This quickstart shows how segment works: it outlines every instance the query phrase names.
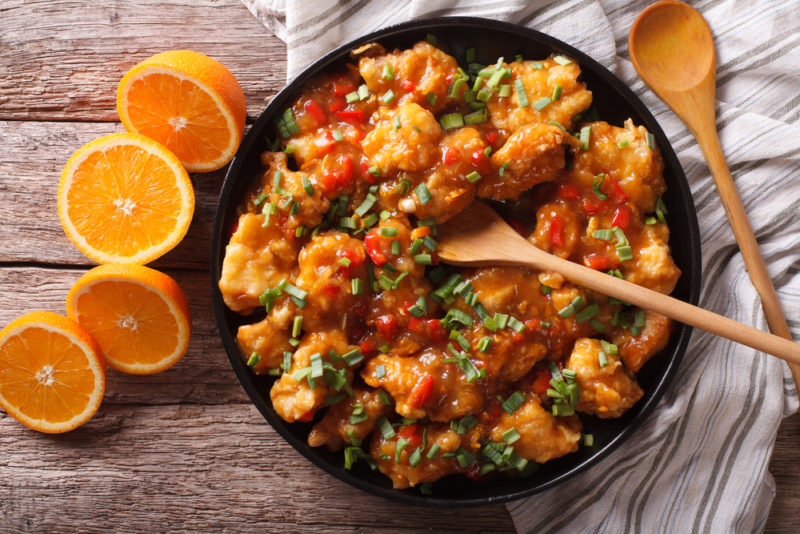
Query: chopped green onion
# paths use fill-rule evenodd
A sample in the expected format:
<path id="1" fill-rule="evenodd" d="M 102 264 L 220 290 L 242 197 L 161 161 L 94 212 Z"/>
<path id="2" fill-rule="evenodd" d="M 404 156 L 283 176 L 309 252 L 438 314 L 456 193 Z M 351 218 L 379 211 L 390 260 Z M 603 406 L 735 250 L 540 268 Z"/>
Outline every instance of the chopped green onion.
<path id="1" fill-rule="evenodd" d="M 607 355 L 604 351 L 600 351 L 598 355 L 598 359 L 599 365 L 600 367 L 604 367 L 608 365 L 609 361 L 608 363 Z"/>
<path id="2" fill-rule="evenodd" d="M 399 231 L 398 228 L 394 227 L 383 227 L 380 229 L 380 233 L 381 237 L 395 237 L 397 236 Z"/>
<path id="3" fill-rule="evenodd" d="M 663 224 L 667 224 L 665 216 L 669 213 L 661 197 L 659 197 L 656 202 L 656 216 Z"/>
<path id="4" fill-rule="evenodd" d="M 459 464 L 462 468 L 466 468 L 472 464 L 476 461 L 476 456 L 471 452 L 465 449 L 461 448 L 456 452 L 456 458 Z"/>
<path id="5" fill-rule="evenodd" d="M 449 336 L 450 339 L 456 341 L 461 347 L 465 351 L 469 351 L 471 347 L 469 343 L 463 335 L 457 330 L 451 330 Z"/>
<path id="6" fill-rule="evenodd" d="M 594 445 L 594 438 L 592 434 L 584 434 L 583 437 L 583 445 L 589 447 L 595 446 Z"/>
<path id="7" fill-rule="evenodd" d="M 253 202 L 254 206 L 257 207 L 261 205 L 268 197 L 265 193 L 261 193 Z"/>
<path id="8" fill-rule="evenodd" d="M 341 131 L 342 130 L 337 129 L 332 132 L 332 137 L 338 142 L 344 140 L 344 137 Z"/>
<path id="9" fill-rule="evenodd" d="M 526 94 L 524 85 L 521 79 L 517 78 L 514 82 L 515 89 L 517 96 L 518 102 L 518 106 L 523 109 L 529 105 L 529 101 Z"/>
<path id="10" fill-rule="evenodd" d="M 506 97 L 510 96 L 511 92 L 511 88 L 510 84 L 503 84 L 498 87 L 498 97 Z"/>
<path id="11" fill-rule="evenodd" d="M 428 93 L 426 96 L 426 100 L 431 106 L 435 106 L 438 98 L 436 94 L 434 93 Z"/>
<path id="12" fill-rule="evenodd" d="M 421 317 L 427 314 L 427 302 L 424 296 L 420 295 L 415 304 L 409 307 L 408 310 L 411 315 L 415 317 Z"/>
<path id="13" fill-rule="evenodd" d="M 409 444 L 408 440 L 402 437 L 399 437 L 396 442 L 395 447 L 395 463 L 398 464 L 400 463 L 401 453 Z"/>
<path id="14" fill-rule="evenodd" d="M 429 460 L 434 460 L 437 456 L 441 448 L 439 444 L 438 443 L 434 443 L 430 448 L 427 453 L 426 456 Z"/>
<path id="15" fill-rule="evenodd" d="M 422 248 L 424 243 L 423 239 L 419 238 L 418 238 L 413 241 L 411 246 L 410 249 L 411 254 L 417 254 Z"/>
<path id="16" fill-rule="evenodd" d="M 603 350 L 609 354 L 618 354 L 618 350 L 619 350 L 617 345 L 610 343 L 604 340 L 600 340 Z"/>
<path id="17" fill-rule="evenodd" d="M 372 176 L 378 177 L 382 176 L 379 167 L 376 165 L 374 165 L 370 167 L 369 166 L 368 171 Z"/>
<path id="18" fill-rule="evenodd" d="M 417 264 L 424 265 L 432 265 L 433 262 L 432 255 L 425 253 L 421 254 L 417 254 L 413 256 L 414 260 Z"/>
<path id="19" fill-rule="evenodd" d="M 303 319 L 303 316 L 295 316 L 293 321 L 292 334 L 292 338 L 299 338 L 301 331 Z"/>
<path id="20" fill-rule="evenodd" d="M 522 438 L 516 429 L 512 427 L 512 428 L 502 433 L 502 437 L 505 442 L 510 445 Z"/>
<path id="21" fill-rule="evenodd" d="M 606 176 L 605 173 L 601 173 L 594 177 L 592 184 L 592 189 L 596 197 L 600 200 L 606 200 L 608 197 L 608 195 L 604 194 L 601 189 Z"/>
<path id="22" fill-rule="evenodd" d="M 395 240 L 394 239 L 391 243 L 391 253 L 394 255 L 400 255 L 401 253 L 401 246 L 399 241 Z"/>
<path id="23" fill-rule="evenodd" d="M 353 91 L 345 95 L 346 102 L 349 104 L 349 103 L 353 103 L 360 100 L 358 99 L 360 99 L 359 95 L 357 91 Z"/>
<path id="24" fill-rule="evenodd" d="M 548 123 L 558 127 L 563 131 L 566 132 L 567 130 L 562 124 L 557 121 L 553 120 L 549 120 Z"/>
<path id="25" fill-rule="evenodd" d="M 557 55 L 553 57 L 553 60 L 557 63 L 563 66 L 564 66 L 568 65 L 572 63 L 572 61 L 562 55 Z"/>
<path id="26" fill-rule="evenodd" d="M 589 150 L 589 144 L 592 126 L 588 125 L 581 128 L 579 137 L 581 144 L 583 150 Z"/>
<path id="27" fill-rule="evenodd" d="M 342 359 L 347 365 L 351 367 L 363 361 L 364 357 L 360 350 L 356 348 L 342 355 Z"/>
<path id="28" fill-rule="evenodd" d="M 537 109 L 537 110 L 541 110 L 548 106 L 552 101 L 549 97 L 543 97 L 533 103 L 533 107 Z"/>
<path id="29" fill-rule="evenodd" d="M 443 321 L 447 324 L 452 324 L 456 322 L 460 323 L 468 328 L 474 324 L 474 320 L 468 314 L 463 311 L 456 308 L 451 308 L 447 313 Z"/>
<path id="30" fill-rule="evenodd" d="M 339 226 L 343 228 L 348 229 L 355 230 L 357 227 L 357 221 L 352 217 L 341 217 L 339 221 Z"/>
<path id="31" fill-rule="evenodd" d="M 507 399 L 502 403 L 502 407 L 507 413 L 512 414 L 526 401 L 525 395 L 520 391 L 516 391 Z"/>
<path id="32" fill-rule="evenodd" d="M 475 183 L 480 180 L 481 180 L 482 176 L 476 171 L 473 171 L 466 176 L 466 179 L 471 183 Z"/>
<path id="33" fill-rule="evenodd" d="M 581 323 L 590 320 L 600 312 L 600 309 L 597 303 L 593 303 L 579 312 L 575 316 L 576 322 Z"/>
<path id="34" fill-rule="evenodd" d="M 296 298 L 300 300 L 305 300 L 308 295 L 307 291 L 301 289 L 284 279 L 278 285 L 278 289 L 282 290 L 291 296 Z"/>
<path id="35" fill-rule="evenodd" d="M 426 248 L 433 252 L 437 249 L 438 245 L 438 244 L 434 239 L 429 236 L 425 236 L 424 240 L 423 238 L 423 243 Z"/>
<path id="36" fill-rule="evenodd" d="M 597 331 L 601 333 L 605 333 L 606 329 L 605 325 L 594 319 L 593 319 L 591 320 L 590 321 L 590 325 Z"/>
<path id="37" fill-rule="evenodd" d="M 463 116 L 459 113 L 450 113 L 442 116 L 440 120 L 441 127 L 445 130 L 455 128 L 459 128 L 464 126 L 464 121 Z"/>
<path id="38" fill-rule="evenodd" d="M 361 278 L 353 278 L 351 281 L 351 294 L 355 296 L 361 295 L 363 292 L 363 282 Z"/>
<path id="39" fill-rule="evenodd" d="M 629 144 L 629 140 L 625 139 L 618 141 L 617 144 L 618 148 L 624 148 L 628 146 Z"/>
<path id="40" fill-rule="evenodd" d="M 292 347 L 296 347 L 299 346 L 300 342 L 300 340 L 295 338 L 291 338 L 288 342 Z"/>
<path id="41" fill-rule="evenodd" d="M 289 372 L 291 368 L 292 358 L 292 353 L 287 351 L 284 351 L 283 356 L 283 362 L 282 367 L 284 371 L 288 373 Z"/>
<path id="42" fill-rule="evenodd" d="M 398 130 L 401 128 L 401 124 L 398 116 L 396 114 L 393 118 L 392 122 L 393 124 L 394 130 Z"/>
<path id="43" fill-rule="evenodd" d="M 544 295 L 549 295 L 551 292 L 551 288 L 545 285 L 542 285 L 541 288 L 541 293 Z"/>
<path id="44" fill-rule="evenodd" d="M 322 359 L 320 353 L 316 353 L 310 356 L 311 370 L 310 374 L 311 378 L 321 378 L 323 375 L 323 364 Z"/>
<path id="45" fill-rule="evenodd" d="M 363 85 L 360 85 L 357 91 L 359 98 L 360 101 L 366 100 L 370 94 L 370 92 L 366 84 L 361 84 Z"/>
<path id="46" fill-rule="evenodd" d="M 372 207 L 376 203 L 378 199 L 372 193 L 368 193 L 363 202 L 355 209 L 354 213 L 360 217 L 364 217 L 364 216 Z"/>
<path id="47" fill-rule="evenodd" d="M 634 312 L 634 317 L 633 326 L 639 328 L 645 327 L 645 314 L 644 310 L 639 309 Z"/>
<path id="48" fill-rule="evenodd" d="M 651 132 L 646 132 L 645 136 L 646 138 L 646 142 L 649 148 L 654 149 L 655 149 L 655 141 L 654 136 Z"/>
<path id="49" fill-rule="evenodd" d="M 387 393 L 383 391 L 379 391 L 378 394 L 379 399 L 382 405 L 387 406 L 391 406 L 392 402 L 391 398 L 390 397 Z"/>
<path id="50" fill-rule="evenodd" d="M 390 104 L 395 99 L 395 95 L 393 91 L 390 89 L 381 97 L 381 101 L 386 105 Z M 395 128 L 398 129 L 397 125 Z"/>
<path id="51" fill-rule="evenodd" d="M 493 341 L 492 337 L 484 336 L 478 343 L 477 347 L 479 351 L 483 353 L 487 353 Z"/>
<path id="52" fill-rule="evenodd" d="M 378 427 L 382 434 L 385 440 L 390 440 L 396 436 L 396 433 L 392 425 L 385 416 L 379 419 L 377 423 Z"/>
<path id="53" fill-rule="evenodd" d="M 257 366 L 261 359 L 261 355 L 257 352 L 253 352 L 250 356 L 247 362 L 247 366 L 252 367 L 253 367 Z"/>
<path id="54" fill-rule="evenodd" d="M 578 309 L 584 305 L 585 300 L 580 296 L 574 298 L 572 302 L 557 312 L 560 317 L 567 318 L 573 315 Z"/>
<path id="55" fill-rule="evenodd" d="M 371 227 L 378 222 L 378 217 L 375 213 L 371 213 L 362 219 L 362 222 L 365 228 L 369 228 Z"/>
<path id="56" fill-rule="evenodd" d="M 482 108 L 481 110 L 478 110 L 463 116 L 463 120 L 464 124 L 470 125 L 483 123 L 488 120 L 488 114 L 486 109 Z"/>
<path id="57" fill-rule="evenodd" d="M 618 257 L 620 261 L 627 261 L 632 260 L 634 256 L 633 257 L 632 248 L 628 245 L 618 245 L 616 248 Z"/>
<path id="58" fill-rule="evenodd" d="M 562 94 L 563 89 L 561 85 L 556 85 L 554 88 L 553 93 L 551 99 L 552 101 L 556 101 L 560 99 Z"/>
<path id="59" fill-rule="evenodd" d="M 413 468 L 417 467 L 421 463 L 422 459 L 421 448 L 419 447 L 408 456 L 409 465 Z"/>
<path id="60" fill-rule="evenodd" d="M 497 325 L 498 329 L 503 330 L 507 325 L 509 317 L 507 314 L 503 314 L 498 312 L 496 312 L 493 318 Z"/>
<path id="61" fill-rule="evenodd" d="M 392 63 L 386 62 L 383 67 L 382 78 L 386 80 L 390 81 L 394 80 L 394 69 Z"/>
<path id="62" fill-rule="evenodd" d="M 518 333 L 522 332 L 526 329 L 526 325 L 513 316 L 509 316 L 508 322 L 508 326 Z"/>
<path id="63" fill-rule="evenodd" d="M 421 182 L 414 190 L 419 201 L 422 206 L 426 204 L 433 198 L 424 182 Z"/>
<path id="64" fill-rule="evenodd" d="M 592 235 L 594 238 L 606 241 L 611 241 L 614 236 L 614 231 L 610 229 L 599 229 L 593 231 Z"/>

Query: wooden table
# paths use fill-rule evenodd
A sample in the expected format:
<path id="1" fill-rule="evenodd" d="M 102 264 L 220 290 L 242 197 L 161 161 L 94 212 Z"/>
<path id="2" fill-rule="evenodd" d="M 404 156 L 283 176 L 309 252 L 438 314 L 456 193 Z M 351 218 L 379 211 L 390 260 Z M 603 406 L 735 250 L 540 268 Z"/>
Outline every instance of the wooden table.
<path id="1" fill-rule="evenodd" d="M 279 437 L 253 407 L 234 376 L 220 342 L 211 312 L 208 265 L 212 220 L 224 172 L 192 175 L 197 201 L 194 221 L 187 237 L 179 247 L 152 265 L 177 279 L 188 296 L 195 321 L 190 351 L 179 365 L 160 375 L 137 377 L 110 371 L 106 400 L 96 417 L 83 427 L 65 435 L 48 436 L 29 430 L 0 411 L 0 532 L 66 531 L 101 532 L 120 529 L 144 532 L 174 530 L 235 531 L 401 530 L 470 531 L 513 531 L 511 520 L 502 506 L 448 512 L 395 504 L 353 489 L 314 467 Z M 251 121 L 285 82 L 285 46 L 260 25 L 237 0 L 105 0 L 88 3 L 68 0 L 1 0 L 0 11 L 0 326 L 23 313 L 41 309 L 64 313 L 64 299 L 73 282 L 92 264 L 68 242 L 59 225 L 55 204 L 58 176 L 72 152 L 95 137 L 122 130 L 115 109 L 115 88 L 124 73 L 139 60 L 162 50 L 185 48 L 201 51 L 225 63 L 239 80 L 247 97 L 248 117 Z M 778 487 L 768 532 L 797 531 L 796 511 L 800 502 L 800 454 L 795 442 L 800 435 L 800 418 L 793 416 L 782 425 L 771 467 Z"/>

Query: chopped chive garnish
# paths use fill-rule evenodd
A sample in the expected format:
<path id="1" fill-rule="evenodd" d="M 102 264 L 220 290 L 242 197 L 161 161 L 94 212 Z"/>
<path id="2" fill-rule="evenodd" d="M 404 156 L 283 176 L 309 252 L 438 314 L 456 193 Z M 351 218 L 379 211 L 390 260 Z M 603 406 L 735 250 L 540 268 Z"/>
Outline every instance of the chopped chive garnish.
<path id="1" fill-rule="evenodd" d="M 554 88 L 553 93 L 551 99 L 552 101 L 556 101 L 560 99 L 562 94 L 563 89 L 561 85 L 556 85 Z"/>
<path id="2" fill-rule="evenodd" d="M 508 326 L 518 333 L 522 332 L 526 329 L 526 325 L 513 316 L 509 316 L 508 321 Z"/>
<path id="3" fill-rule="evenodd" d="M 510 96 L 511 92 L 511 88 L 510 84 L 503 84 L 498 87 L 498 97 L 506 97 Z"/>
<path id="4" fill-rule="evenodd" d="M 424 243 L 423 239 L 419 238 L 418 238 L 413 241 L 411 246 L 410 249 L 411 254 L 417 254 L 422 248 Z"/>
<path id="5" fill-rule="evenodd" d="M 652 149 L 655 149 L 655 141 L 654 136 L 651 132 L 646 132 L 645 136 L 648 147 Z"/>
<path id="6" fill-rule="evenodd" d="M 261 205 L 268 197 L 265 193 L 261 193 L 253 202 L 254 206 L 257 207 Z"/>
<path id="7" fill-rule="evenodd" d="M 456 341 L 461 347 L 465 351 L 469 351 L 471 347 L 469 343 L 463 335 L 457 330 L 451 330 L 449 336 L 450 339 Z"/>
<path id="8" fill-rule="evenodd" d="M 293 321 L 292 334 L 292 338 L 299 338 L 301 331 L 303 319 L 303 316 L 295 316 Z"/>
<path id="9" fill-rule="evenodd" d="M 608 365 L 608 361 L 606 353 L 604 351 L 600 351 L 598 355 L 598 360 L 600 367 L 604 367 Z"/>
<path id="10" fill-rule="evenodd" d="M 370 167 L 369 166 L 368 171 L 372 176 L 379 177 L 381 176 L 380 170 L 378 166 L 374 165 Z"/>
<path id="11" fill-rule="evenodd" d="M 369 417 L 366 413 L 361 413 L 357 414 L 354 414 L 349 417 L 349 423 L 354 425 L 367 421 Z"/>
<path id="12" fill-rule="evenodd" d="M 493 318 L 497 326 L 500 330 L 504 329 L 507 325 L 509 317 L 507 314 L 503 314 L 498 312 L 496 312 Z"/>
<path id="13" fill-rule="evenodd" d="M 300 340 L 295 338 L 291 338 L 288 342 L 292 347 L 296 347 L 299 346 L 300 342 Z"/>
<path id="14" fill-rule="evenodd" d="M 516 78 L 518 79 L 514 80 L 515 91 L 517 95 L 518 103 L 518 107 L 523 108 L 528 107 L 529 103 L 523 82 L 520 78 Z"/>
<path id="15" fill-rule="evenodd" d="M 502 433 L 502 437 L 505 442 L 510 445 L 522 438 L 516 429 L 512 427 L 512 428 Z"/>
<path id="16" fill-rule="evenodd" d="M 398 464 L 400 463 L 401 454 L 404 449 L 408 447 L 409 443 L 407 439 L 402 437 L 399 437 L 396 442 L 395 447 L 395 463 Z"/>
<path id="17" fill-rule="evenodd" d="M 524 403 L 526 399 L 524 394 L 520 391 L 516 391 L 507 399 L 502 403 L 502 407 L 507 413 L 512 414 Z"/>
<path id="18" fill-rule="evenodd" d="M 362 440 L 356 435 L 354 430 L 352 429 L 348 429 L 347 434 L 350 444 L 356 447 L 361 447 L 362 443 Z"/>
<path id="19" fill-rule="evenodd" d="M 364 357 L 359 349 L 353 349 L 346 353 L 341 356 L 342 360 L 349 366 L 353 366 L 363 361 Z"/>
<path id="20" fill-rule="evenodd" d="M 658 221 L 656 217 L 649 216 L 647 217 L 646 217 L 644 221 L 646 225 L 655 225 Z"/>
<path id="21" fill-rule="evenodd" d="M 435 218 L 429 218 L 427 219 L 421 219 L 417 221 L 417 226 L 420 227 L 431 227 L 435 226 L 436 222 Z"/>
<path id="22" fill-rule="evenodd" d="M 600 229 L 598 230 L 594 230 L 592 234 L 594 238 L 606 241 L 611 241 L 614 236 L 613 230 L 609 229 Z"/>
<path id="23" fill-rule="evenodd" d="M 421 448 L 419 447 L 413 451 L 408 457 L 409 465 L 413 468 L 417 467 L 421 463 L 422 459 Z"/>
<path id="24" fill-rule="evenodd" d="M 366 100 L 370 94 L 370 92 L 366 84 L 361 84 L 363 85 L 360 85 L 357 91 L 359 98 L 360 101 Z"/>
<path id="25" fill-rule="evenodd" d="M 548 123 L 558 127 L 563 131 L 566 132 L 567 130 L 562 124 L 557 121 L 553 120 L 549 120 Z"/>
<path id="26" fill-rule="evenodd" d="M 629 144 L 629 140 L 625 139 L 618 141 L 617 144 L 618 148 L 624 148 L 628 146 Z"/>
<path id="27" fill-rule="evenodd" d="M 322 359 L 320 353 L 316 353 L 310 356 L 311 370 L 310 374 L 311 378 L 321 378 L 323 375 L 323 364 Z"/>
<path id="28" fill-rule="evenodd" d="M 431 251 L 435 251 L 438 246 L 438 244 L 434 239 L 429 236 L 425 236 L 424 240 L 423 241 L 424 246 Z"/>
<path id="29" fill-rule="evenodd" d="M 466 176 L 466 179 L 471 183 L 475 183 L 480 180 L 481 180 L 482 176 L 476 171 L 473 171 Z"/>
<path id="30" fill-rule="evenodd" d="M 378 222 L 378 217 L 375 213 L 371 213 L 362 219 L 362 222 L 365 228 L 367 228 L 371 227 Z"/>
<path id="31" fill-rule="evenodd" d="M 413 256 L 414 260 L 417 264 L 424 265 L 432 265 L 433 262 L 431 254 L 423 253 L 421 254 L 417 254 Z"/>
<path id="32" fill-rule="evenodd" d="M 396 433 L 392 425 L 385 416 L 379 419 L 377 423 L 380 430 L 385 440 L 389 440 L 395 437 Z"/>
<path id="33" fill-rule="evenodd" d="M 401 128 L 401 124 L 398 116 L 396 115 L 395 114 L 392 121 L 394 130 L 398 130 Z"/>
<path id="34" fill-rule="evenodd" d="M 469 328 L 475 323 L 472 317 L 465 312 L 456 308 L 451 308 L 447 313 L 445 317 L 443 322 L 449 325 L 457 322 Z"/>
<path id="35" fill-rule="evenodd" d="M 600 340 L 603 350 L 609 354 L 618 354 L 618 350 L 619 350 L 617 345 L 610 343 L 604 340 Z"/>
<path id="36" fill-rule="evenodd" d="M 608 195 L 604 194 L 601 189 L 606 176 L 605 173 L 601 173 L 594 177 L 592 184 L 592 188 L 593 192 L 598 199 L 602 200 L 606 200 L 608 197 Z"/>
<path id="37" fill-rule="evenodd" d="M 540 324 L 542 328 L 550 328 L 551 324 L 549 321 L 541 321 Z"/>
<path id="38" fill-rule="evenodd" d="M 247 362 L 247 366 L 252 367 L 253 367 L 257 366 L 261 359 L 261 355 L 257 352 L 253 352 L 250 356 Z"/>
<path id="39" fill-rule="evenodd" d="M 430 460 L 434 460 L 437 456 L 441 448 L 439 444 L 437 443 L 433 443 L 425 456 Z"/>
<path id="40" fill-rule="evenodd" d="M 396 237 L 398 234 L 398 228 L 394 227 L 383 227 L 380 229 L 380 233 L 381 237 Z"/>
<path id="41" fill-rule="evenodd" d="M 307 291 L 301 289 L 284 279 L 278 285 L 278 289 L 279 289 L 293 297 L 300 300 L 305 300 L 308 295 Z"/>
<path id="42" fill-rule="evenodd" d="M 394 240 L 391 243 L 391 252 L 393 255 L 397 255 L 401 254 L 401 248 L 400 241 Z"/>
<path id="43" fill-rule="evenodd" d="M 428 93 L 426 96 L 426 100 L 431 106 L 435 106 L 438 98 L 436 94 L 434 93 Z"/>
<path id="44" fill-rule="evenodd" d="M 372 193 L 368 193 L 366 197 L 362 203 L 355 209 L 354 213 L 360 217 L 364 217 L 366 214 L 378 200 Z"/>
<path id="45" fill-rule="evenodd" d="M 468 125 L 484 123 L 488 120 L 488 111 L 484 108 L 480 110 L 478 110 L 463 116 L 463 120 L 464 124 L 470 124 Z"/>
<path id="46" fill-rule="evenodd" d="M 576 321 L 580 323 L 590 320 L 600 312 L 600 309 L 597 303 L 593 303 L 579 312 L 575 316 Z"/>
<path id="47" fill-rule="evenodd" d="M 400 185 L 397 189 L 398 194 L 401 195 L 405 195 L 411 188 L 411 183 L 407 178 L 403 178 L 401 181 Z"/>
<path id="48" fill-rule="evenodd" d="M 543 65 L 541 62 L 537 61 L 532 61 L 531 64 L 535 70 L 541 70 L 543 69 Z"/>
<path id="49" fill-rule="evenodd" d="M 392 402 L 392 401 L 389 395 L 384 391 L 379 391 L 378 394 L 379 399 L 382 405 L 387 406 L 391 406 Z"/>
<path id="50" fill-rule="evenodd" d="M 656 202 L 656 216 L 662 223 L 667 224 L 665 216 L 669 213 L 661 197 L 659 197 Z"/>
<path id="51" fill-rule="evenodd" d="M 644 310 L 639 309 L 634 312 L 634 317 L 633 326 L 639 328 L 645 327 L 645 314 Z"/>
<path id="52" fill-rule="evenodd" d="M 485 336 L 478 342 L 477 346 L 478 350 L 483 353 L 487 353 L 493 341 L 491 337 Z"/>
<path id="53" fill-rule="evenodd" d="M 391 103 L 395 99 L 395 95 L 393 91 L 390 89 L 383 95 L 382 94 L 381 100 L 383 103 L 387 105 Z M 397 125 L 396 128 L 397 130 Z"/>
<path id="54" fill-rule="evenodd" d="M 337 129 L 332 132 L 332 137 L 338 142 L 344 140 L 344 137 L 341 131 L 342 130 Z"/>
<path id="55" fill-rule="evenodd" d="M 339 226 L 343 228 L 348 229 L 354 230 L 357 228 L 357 224 L 356 220 L 352 217 L 341 217 L 339 221 Z"/>
<path id="56" fill-rule="evenodd" d="M 533 107 L 537 109 L 537 110 L 541 110 L 548 106 L 552 101 L 549 97 L 543 97 L 533 103 Z"/>
<path id="57" fill-rule="evenodd" d="M 544 295 L 549 295 L 551 292 L 551 288 L 545 285 L 542 285 L 541 288 L 541 293 Z"/>
<path id="58" fill-rule="evenodd" d="M 346 102 L 349 104 L 358 101 L 360 97 L 357 91 L 353 91 L 345 95 Z"/>
<path id="59" fill-rule="evenodd" d="M 455 128 L 459 128 L 464 126 L 464 121 L 463 116 L 459 113 L 450 113 L 442 116 L 440 120 L 441 127 L 445 130 Z"/>
<path id="60" fill-rule="evenodd" d="M 589 447 L 595 446 L 594 445 L 594 439 L 593 434 L 584 434 L 583 437 L 583 445 Z"/>
<path id="61" fill-rule="evenodd" d="M 564 66 L 568 65 L 572 63 L 572 61 L 562 55 L 557 55 L 553 57 L 553 60 L 557 63 L 563 66 Z"/>
<path id="62" fill-rule="evenodd" d="M 420 204 L 424 206 L 426 204 L 433 198 L 424 182 L 421 182 L 414 190 L 414 191 L 419 200 Z"/>
<path id="63" fill-rule="evenodd" d="M 597 331 L 601 333 L 605 333 L 606 329 L 605 325 L 594 319 L 590 320 L 590 325 Z"/>
<path id="64" fill-rule="evenodd" d="M 411 315 L 415 317 L 421 317 L 427 314 L 427 302 L 424 296 L 419 296 L 415 304 L 409 307 L 408 310 Z"/>
<path id="65" fill-rule="evenodd" d="M 384 64 L 382 75 L 383 79 L 391 81 L 394 80 L 394 69 L 392 64 L 388 62 Z"/>
<path id="66" fill-rule="evenodd" d="M 571 303 L 560 310 L 557 311 L 558 315 L 564 318 L 567 318 L 573 315 L 578 309 L 584 305 L 585 301 L 581 296 L 577 296 L 579 297 L 575 297 Z"/>
<path id="67" fill-rule="evenodd" d="M 618 257 L 620 261 L 628 261 L 633 259 L 632 248 L 628 245 L 618 245 L 616 248 Z"/>
<path id="68" fill-rule="evenodd" d="M 284 371 L 288 373 L 290 371 L 291 367 L 292 357 L 292 353 L 287 351 L 284 351 L 283 356 L 283 362 L 282 367 Z"/>
<path id="69" fill-rule="evenodd" d="M 363 282 L 361 278 L 353 278 L 351 281 L 351 294 L 355 296 L 361 295 L 363 292 Z"/>
<path id="70" fill-rule="evenodd" d="M 589 150 L 589 144 L 591 132 L 591 125 L 581 127 L 579 138 L 583 150 Z"/>

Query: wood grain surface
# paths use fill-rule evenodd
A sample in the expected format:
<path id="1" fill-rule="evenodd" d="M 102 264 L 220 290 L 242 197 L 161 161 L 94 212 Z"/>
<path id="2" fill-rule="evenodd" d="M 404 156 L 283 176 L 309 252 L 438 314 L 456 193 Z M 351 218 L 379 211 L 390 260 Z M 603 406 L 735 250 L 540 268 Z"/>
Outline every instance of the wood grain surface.
<path id="1" fill-rule="evenodd" d="M 193 316 L 193 336 L 189 353 L 176 367 L 158 375 L 139 377 L 110 371 L 106 399 L 98 415 L 86 425 L 66 435 L 50 436 L 30 431 L 0 411 L 0 532 L 146 532 L 179 531 L 236 532 L 248 531 L 295 532 L 346 531 L 512 532 L 513 526 L 504 506 L 448 511 L 398 505 L 351 488 L 313 466 L 273 431 L 252 405 L 233 374 L 217 333 L 210 304 L 208 260 L 214 211 L 224 172 L 191 175 L 198 203 L 188 236 L 180 246 L 152 265 L 175 278 L 187 294 Z M 90 3 L 74 0 L 0 1 L 0 327 L 24 312 L 41 309 L 64 313 L 64 299 L 71 284 L 92 264 L 67 241 L 58 222 L 55 200 L 58 177 L 69 156 L 81 145 L 101 135 L 122 130 L 115 111 L 115 85 L 131 66 L 150 55 L 168 49 L 196 49 L 220 60 L 235 74 L 245 92 L 251 121 L 285 82 L 285 46 L 258 23 L 238 0 L 100 0 Z M 793 416 L 782 424 L 771 467 L 778 488 L 767 532 L 796 532 L 800 490 L 799 416 Z"/>

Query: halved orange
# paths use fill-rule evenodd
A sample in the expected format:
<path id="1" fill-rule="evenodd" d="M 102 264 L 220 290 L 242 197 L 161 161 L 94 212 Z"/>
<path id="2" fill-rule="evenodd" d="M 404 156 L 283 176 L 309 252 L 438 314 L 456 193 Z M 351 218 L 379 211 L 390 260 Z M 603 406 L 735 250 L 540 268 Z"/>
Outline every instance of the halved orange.
<path id="1" fill-rule="evenodd" d="M 58 192 L 58 211 L 62 226 L 67 236 L 79 250 L 98 263 L 129 262 L 143 264 L 158 258 L 176 246 L 184 236 L 190 224 L 194 209 L 194 192 L 187 173 L 176 156 L 162 145 L 141 135 L 129 133 L 120 133 L 106 136 L 91 142 L 79 149 L 70 159 L 62 172 Z"/>
<path id="2" fill-rule="evenodd" d="M 0 405 L 7 413 L 34 430 L 49 433 L 57 433 L 69 431 L 85 423 L 97 412 L 105 392 L 105 367 L 98 345 L 87 332 L 72 320 L 50 312 L 31 312 L 16 319 L 0 332 Z"/>
<path id="3" fill-rule="evenodd" d="M 200 53 L 186 50 L 178 50 L 156 54 L 133 67 L 121 80 L 117 93 L 117 108 L 121 121 L 127 130 L 145 135 L 163 144 L 176 154 L 189 172 L 205 172 L 219 169 L 231 160 L 241 142 L 246 118 L 246 107 L 244 94 L 236 79 L 224 65 Z"/>
<path id="4" fill-rule="evenodd" d="M 168 276 L 158 271 L 134 264 L 110 264 L 96 267 L 84 274 L 75 284 L 69 292 L 66 303 L 68 316 L 78 322 L 97 341 L 108 364 L 115 369 L 132 374 L 150 374 L 162 371 L 174 365 L 184 356 L 189 344 L 191 329 L 190 311 L 184 294 L 176 282 Z"/>

